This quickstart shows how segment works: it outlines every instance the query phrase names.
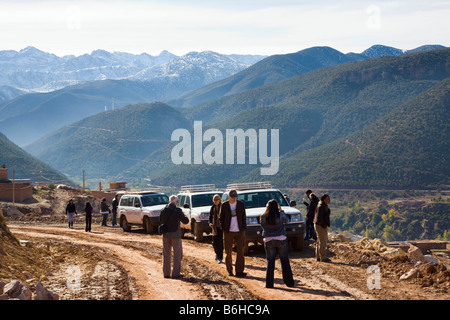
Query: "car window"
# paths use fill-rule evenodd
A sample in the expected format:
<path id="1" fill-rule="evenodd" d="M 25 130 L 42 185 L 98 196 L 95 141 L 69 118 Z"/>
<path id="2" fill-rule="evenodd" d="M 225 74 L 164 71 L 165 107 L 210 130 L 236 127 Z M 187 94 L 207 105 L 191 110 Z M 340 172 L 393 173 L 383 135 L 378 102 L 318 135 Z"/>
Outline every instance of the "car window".
<path id="1" fill-rule="evenodd" d="M 244 202 L 246 208 L 266 207 L 268 200 L 274 199 L 282 206 L 289 206 L 286 200 L 282 194 L 278 191 L 255 191 L 257 192 L 244 193 L 238 194 L 238 199 Z M 228 200 L 228 196 L 225 192 L 222 197 L 223 201 Z"/>
<path id="2" fill-rule="evenodd" d="M 178 199 L 179 199 L 178 205 L 179 207 L 183 207 L 183 204 L 184 206 L 186 196 L 182 195 L 180 195 L 182 196 L 178 195 Z"/>
<path id="3" fill-rule="evenodd" d="M 132 206 L 133 198 L 129 196 L 123 196 L 120 201 L 120 205 L 123 206 Z M 131 199 L 131 203 L 130 205 L 130 201 Z"/>
<path id="4" fill-rule="evenodd" d="M 216 193 L 209 193 L 211 194 L 192 195 L 192 207 L 208 206 L 212 206 L 213 204 L 213 198 Z M 220 192 L 219 195 L 220 197 Z"/>
<path id="5" fill-rule="evenodd" d="M 169 199 L 167 195 L 163 194 L 156 194 L 152 195 L 148 195 L 144 196 L 141 198 L 142 204 L 144 207 L 149 206 L 151 206 L 163 204 L 167 204 L 169 203 Z"/>
<path id="6" fill-rule="evenodd" d="M 134 206 L 138 205 L 141 206 L 141 203 L 139 197 L 134 197 Z"/>

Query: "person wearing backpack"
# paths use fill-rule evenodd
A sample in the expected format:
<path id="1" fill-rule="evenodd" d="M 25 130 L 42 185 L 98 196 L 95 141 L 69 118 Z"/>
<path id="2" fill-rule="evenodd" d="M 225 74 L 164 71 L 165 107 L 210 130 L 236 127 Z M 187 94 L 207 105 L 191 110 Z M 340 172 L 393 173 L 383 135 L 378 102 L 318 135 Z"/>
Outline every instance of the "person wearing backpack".
<path id="1" fill-rule="evenodd" d="M 162 227 L 160 229 L 162 233 L 163 245 L 163 272 L 164 278 L 169 278 L 171 277 L 175 279 L 182 277 L 181 273 L 182 247 L 181 233 L 180 226 L 180 222 L 185 224 L 189 223 L 189 219 L 186 217 L 181 209 L 177 207 L 178 199 L 176 195 L 172 195 L 169 199 L 169 204 L 161 211 L 160 220 Z M 172 257 L 172 249 L 173 251 L 173 267 L 171 271 Z"/>

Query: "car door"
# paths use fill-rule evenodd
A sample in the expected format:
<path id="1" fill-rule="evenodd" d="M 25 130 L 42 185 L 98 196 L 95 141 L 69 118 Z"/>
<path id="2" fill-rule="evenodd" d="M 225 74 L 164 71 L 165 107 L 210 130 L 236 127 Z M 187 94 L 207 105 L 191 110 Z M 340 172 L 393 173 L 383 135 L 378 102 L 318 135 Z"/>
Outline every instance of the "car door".
<path id="1" fill-rule="evenodd" d="M 189 223 L 187 224 L 182 224 L 182 228 L 190 230 L 191 229 L 190 222 L 190 211 L 191 213 L 190 204 L 190 199 L 189 195 L 181 195 L 179 199 L 179 203 L 180 207 L 185 215 L 185 216 L 189 218 Z"/>
<path id="2" fill-rule="evenodd" d="M 132 196 L 128 199 L 127 214 L 127 218 L 128 222 L 134 224 L 139 223 L 138 212 L 134 206 L 134 202 L 136 197 Z"/>
<path id="3" fill-rule="evenodd" d="M 134 197 L 134 202 L 133 207 L 134 211 L 135 223 L 143 223 L 142 216 L 142 205 L 139 197 Z"/>

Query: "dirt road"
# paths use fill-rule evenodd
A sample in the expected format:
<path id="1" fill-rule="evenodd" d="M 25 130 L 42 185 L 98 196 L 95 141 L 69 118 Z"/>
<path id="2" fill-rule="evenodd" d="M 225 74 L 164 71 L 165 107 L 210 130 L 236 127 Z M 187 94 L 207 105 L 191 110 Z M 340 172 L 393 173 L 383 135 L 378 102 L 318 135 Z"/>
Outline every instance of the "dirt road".
<path id="1" fill-rule="evenodd" d="M 49 246 L 64 245 L 66 249 L 52 259 L 61 259 L 59 271 L 53 271 L 46 279 L 47 285 L 63 299 L 129 299 L 162 300 L 253 300 L 257 299 L 274 300 L 330 300 L 339 299 L 348 300 L 387 299 L 448 299 L 448 296 L 421 290 L 418 286 L 406 283 L 380 274 L 379 288 L 372 289 L 370 285 L 372 273 L 367 274 L 367 268 L 348 265 L 337 257 L 332 257 L 332 263 L 321 263 L 316 261 L 313 247 L 308 245 L 302 253 L 290 251 L 291 264 L 296 284 L 294 288 L 285 287 L 282 279 L 280 263 L 277 259 L 275 274 L 275 289 L 264 289 L 266 262 L 263 246 L 253 247 L 245 261 L 247 277 L 243 278 L 229 277 L 224 264 L 219 264 L 215 261 L 210 237 L 206 237 L 203 242 L 197 243 L 189 236 L 183 240 L 183 250 L 182 273 L 184 277 L 180 279 L 165 279 L 162 274 L 162 236 L 145 234 L 142 229 L 135 229 L 127 233 L 118 228 L 104 227 L 93 227 L 92 233 L 85 233 L 80 224 L 73 229 L 69 229 L 64 225 L 54 225 L 48 226 L 16 223 L 8 225 L 13 234 L 18 238 L 36 245 L 45 243 Z M 71 247 L 80 249 L 76 252 L 71 252 Z"/>

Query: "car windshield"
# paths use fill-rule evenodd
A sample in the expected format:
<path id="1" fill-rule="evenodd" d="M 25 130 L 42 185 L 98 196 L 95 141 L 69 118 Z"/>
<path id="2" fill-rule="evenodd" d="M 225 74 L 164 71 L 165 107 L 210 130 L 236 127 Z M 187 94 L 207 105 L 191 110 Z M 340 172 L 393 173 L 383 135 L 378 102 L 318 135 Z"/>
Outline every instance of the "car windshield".
<path id="1" fill-rule="evenodd" d="M 274 199 L 282 206 L 289 206 L 285 198 L 280 192 L 276 191 L 258 191 L 256 192 L 252 192 L 248 193 L 238 194 L 238 200 L 245 202 L 245 208 L 266 207 L 268 200 Z"/>
<path id="2" fill-rule="evenodd" d="M 210 194 L 206 194 L 194 195 L 192 197 L 192 207 L 211 206 L 213 205 L 213 200 L 212 200 L 215 194 L 219 194 L 220 197 L 223 194 L 219 193 L 208 193 Z"/>
<path id="3" fill-rule="evenodd" d="M 147 206 L 152 206 L 156 205 L 167 204 L 169 203 L 169 199 L 167 195 L 161 194 L 154 194 L 150 195 L 141 196 L 142 206 L 146 207 Z"/>

